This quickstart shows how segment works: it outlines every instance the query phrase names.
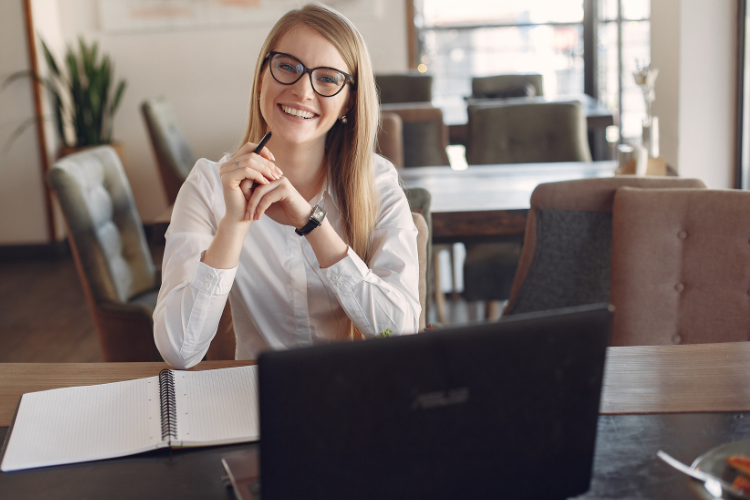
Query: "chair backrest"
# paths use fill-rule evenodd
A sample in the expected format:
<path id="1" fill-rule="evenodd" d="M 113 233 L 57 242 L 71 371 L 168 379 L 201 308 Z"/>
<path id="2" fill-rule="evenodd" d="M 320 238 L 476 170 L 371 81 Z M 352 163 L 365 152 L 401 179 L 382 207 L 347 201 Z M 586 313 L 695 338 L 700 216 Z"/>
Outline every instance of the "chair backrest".
<path id="1" fill-rule="evenodd" d="M 495 76 L 472 78 L 472 98 L 504 98 L 534 96 L 543 96 L 543 78 L 541 74 L 508 74 Z"/>
<path id="2" fill-rule="evenodd" d="M 387 104 L 380 106 L 383 113 L 394 113 L 399 115 L 402 120 L 404 167 L 433 166 L 450 165 L 446 150 L 448 143 L 448 129 L 443 120 L 442 110 L 434 107 L 429 103 L 409 103 L 407 104 Z"/>
<path id="3" fill-rule="evenodd" d="M 750 192 L 735 190 L 681 189 L 622 189 L 618 190 L 614 200 L 612 250 L 612 303 L 615 307 L 611 340 L 612 345 L 647 345 L 750 341 L 750 216 Z"/>
<path id="4" fill-rule="evenodd" d="M 431 271 L 432 259 L 432 234 L 431 199 L 431 195 L 429 191 L 423 188 L 405 188 L 404 191 L 411 211 L 422 215 L 426 223 L 429 236 L 426 243 L 426 258 L 427 258 L 425 270 L 426 274 L 426 288 L 428 294 L 432 287 Z M 429 309 L 429 301 L 423 301 L 422 306 L 426 319 L 428 317 Z"/>
<path id="5" fill-rule="evenodd" d="M 507 104 L 499 103 L 476 104 L 468 107 L 469 129 L 466 156 L 467 164 L 487 164 L 586 161 L 592 161 L 587 136 L 587 124 L 580 103 L 576 102 Z"/>
<path id="6" fill-rule="evenodd" d="M 157 161 L 168 203 L 172 205 L 175 201 L 178 192 L 197 160 L 178 124 L 171 104 L 165 98 L 152 98 L 142 102 L 141 110 L 148 129 L 151 142 Z"/>
<path id="7" fill-rule="evenodd" d="M 428 267 L 427 248 L 430 237 L 428 226 L 424 218 L 420 213 L 412 212 L 413 221 L 418 230 L 417 243 L 419 266 L 419 300 L 422 307 L 419 320 L 419 332 L 423 331 L 426 326 L 426 322 L 427 312 L 426 308 L 427 300 L 427 273 Z"/>
<path id="8" fill-rule="evenodd" d="M 416 73 L 407 73 L 403 74 L 395 74 L 375 75 L 375 81 L 378 91 L 381 103 L 431 102 L 432 98 L 432 76 Z"/>
<path id="9" fill-rule="evenodd" d="M 147 243 L 142 223 L 136 208 L 131 189 L 118 155 L 110 146 L 101 146 L 70 155 L 58 160 L 48 174 L 49 180 L 58 198 L 66 223 L 69 238 L 95 302 L 124 303 L 135 296 L 151 290 L 159 284 L 158 277 Z"/>
<path id="10" fill-rule="evenodd" d="M 505 311 L 505 315 L 596 303 L 608 301 L 610 292 L 610 256 L 612 236 L 612 208 L 616 190 L 625 186 L 654 189 L 663 188 L 706 188 L 701 180 L 670 177 L 644 177 L 622 176 L 609 178 L 599 178 L 540 184 L 533 192 L 526 226 L 524 246 Z"/>
<path id="11" fill-rule="evenodd" d="M 396 113 L 385 112 L 380 115 L 380 126 L 378 131 L 376 152 L 391 161 L 398 170 L 404 167 L 403 127 L 402 118 Z"/>

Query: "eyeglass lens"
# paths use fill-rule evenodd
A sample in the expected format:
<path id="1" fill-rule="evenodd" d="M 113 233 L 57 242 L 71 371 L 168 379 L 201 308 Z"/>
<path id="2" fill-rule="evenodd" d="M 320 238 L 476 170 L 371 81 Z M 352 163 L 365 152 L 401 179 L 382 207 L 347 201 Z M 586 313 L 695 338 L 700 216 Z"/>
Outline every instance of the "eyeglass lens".
<path id="1" fill-rule="evenodd" d="M 270 65 L 273 76 L 281 83 L 286 84 L 294 84 L 305 72 L 305 67 L 300 61 L 293 57 L 282 54 L 274 54 Z M 311 77 L 312 85 L 315 91 L 324 96 L 331 96 L 337 93 L 343 86 L 346 82 L 346 78 L 344 74 L 337 70 L 326 68 L 316 68 L 311 73 Z"/>

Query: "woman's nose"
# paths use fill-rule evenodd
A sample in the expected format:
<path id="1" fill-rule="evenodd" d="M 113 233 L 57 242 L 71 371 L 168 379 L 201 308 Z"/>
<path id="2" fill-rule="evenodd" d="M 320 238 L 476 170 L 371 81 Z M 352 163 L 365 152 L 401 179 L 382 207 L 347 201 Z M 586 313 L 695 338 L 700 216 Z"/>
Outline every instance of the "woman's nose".
<path id="1" fill-rule="evenodd" d="M 312 87 L 311 78 L 309 73 L 306 73 L 303 77 L 293 84 L 292 90 L 293 94 L 300 98 L 305 99 L 310 99 L 314 97 L 314 91 Z"/>

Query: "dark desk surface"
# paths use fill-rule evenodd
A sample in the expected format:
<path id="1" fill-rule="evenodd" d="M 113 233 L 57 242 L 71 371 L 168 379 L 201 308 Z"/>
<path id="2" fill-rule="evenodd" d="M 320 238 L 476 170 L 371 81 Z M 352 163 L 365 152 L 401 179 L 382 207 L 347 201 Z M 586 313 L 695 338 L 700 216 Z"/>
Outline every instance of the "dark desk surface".
<path id="1" fill-rule="evenodd" d="M 694 498 L 686 477 L 668 466 L 656 457 L 657 450 L 664 450 L 683 462 L 690 463 L 700 455 L 719 444 L 747 438 L 750 434 L 750 413 L 695 413 L 681 414 L 604 415 L 599 418 L 592 485 L 589 491 L 579 499 L 625 499 L 682 500 Z M 221 457 L 257 449 L 255 443 L 217 447 L 176 450 L 172 452 L 161 450 L 124 458 L 51 468 L 0 474 L 0 498 L 7 499 L 135 499 L 231 500 L 235 497 L 222 478 L 225 474 L 221 462 Z M 4 438 L 8 428 L 0 428 L 0 440 Z M 544 470 L 539 470 L 539 479 L 544 482 Z"/>
<path id="2" fill-rule="evenodd" d="M 675 346 L 613 347 L 608 352 L 591 490 L 582 499 L 692 499 L 687 479 L 655 458 L 659 448 L 688 463 L 710 449 L 724 443 L 750 437 L 750 342 Z M 161 450 L 119 459 L 10 473 L 0 473 L 0 499 L 31 498 L 72 499 L 86 498 L 231 499 L 232 495 L 222 481 L 224 473 L 220 460 L 225 455 L 255 448 L 254 444 L 239 445 L 169 451 Z M 137 363 L 51 364 L 0 364 L 0 425 L 7 425 L 21 393 L 32 390 L 115 381 L 157 374 L 163 363 Z M 229 361 L 201 363 L 201 369 L 247 364 Z M 4 439 L 7 430 L 0 427 L 0 440 Z M 544 481 L 544 471 L 539 470 L 540 481 Z"/>
<path id="3" fill-rule="evenodd" d="M 433 241 L 437 243 L 498 239 L 505 236 L 523 234 L 532 191 L 538 184 L 552 182 L 597 177 L 613 177 L 617 162 L 563 162 L 559 163 L 540 163 L 470 166 L 465 170 L 453 170 L 449 167 L 416 167 L 398 170 L 406 188 L 425 187 L 432 195 L 431 209 L 433 220 Z"/>

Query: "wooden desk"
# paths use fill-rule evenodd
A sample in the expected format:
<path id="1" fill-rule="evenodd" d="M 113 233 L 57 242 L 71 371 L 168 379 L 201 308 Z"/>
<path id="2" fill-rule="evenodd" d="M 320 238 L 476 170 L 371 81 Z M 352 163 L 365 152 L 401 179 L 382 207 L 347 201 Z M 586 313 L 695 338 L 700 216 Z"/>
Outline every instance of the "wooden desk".
<path id="1" fill-rule="evenodd" d="M 602 414 L 624 414 L 690 412 L 729 412 L 750 411 L 750 342 L 716 344 L 633 347 L 610 347 L 608 353 L 601 407 Z M 160 370 L 168 366 L 164 363 L 0 363 L 0 428 L 9 425 L 22 393 L 55 388 L 106 383 L 158 375 Z M 203 361 L 195 369 L 209 369 L 254 364 L 247 361 Z"/>
<path id="2" fill-rule="evenodd" d="M 523 234 L 532 191 L 538 184 L 543 183 L 586 178 L 614 176 L 617 162 L 566 162 L 555 163 L 488 165 L 469 166 L 466 170 L 453 170 L 449 167 L 417 167 L 399 170 L 399 174 L 407 188 L 426 188 L 432 195 L 431 210 L 433 221 L 433 243 L 445 243 L 499 240 L 507 236 Z"/>
<path id="3" fill-rule="evenodd" d="M 612 347 L 608 353 L 591 490 L 580 499 L 616 499 L 639 498 L 666 500 L 691 498 L 687 479 L 658 460 L 655 455 L 657 450 L 664 449 L 685 462 L 724 442 L 743 438 L 750 434 L 750 413 L 736 413 L 750 411 L 750 342 L 739 343 L 646 347 Z M 222 481 L 221 457 L 257 449 L 255 443 L 226 446 L 170 451 L 162 450 L 106 461 L 0 474 L 0 498 L 38 498 L 69 499 L 76 498 L 231 499 L 232 495 Z M 0 425 L 7 425 L 22 391 L 109 382 L 156 375 L 165 365 L 161 363 L 105 363 L 99 364 L 0 364 Z M 242 365 L 248 362 L 201 362 L 200 369 Z M 8 428 L 0 428 L 0 440 L 4 439 Z"/>

